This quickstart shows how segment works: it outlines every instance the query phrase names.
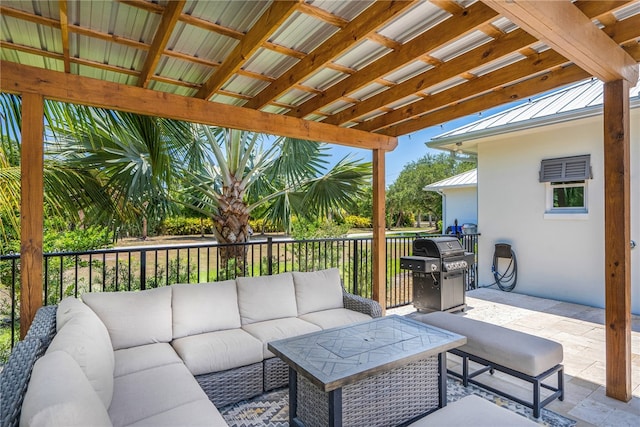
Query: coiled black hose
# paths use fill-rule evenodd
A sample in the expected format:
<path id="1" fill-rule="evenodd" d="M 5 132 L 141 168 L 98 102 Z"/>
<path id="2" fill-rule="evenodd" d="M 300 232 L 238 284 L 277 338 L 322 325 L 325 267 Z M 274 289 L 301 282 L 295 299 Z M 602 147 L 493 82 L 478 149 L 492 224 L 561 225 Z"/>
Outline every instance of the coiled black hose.
<path id="1" fill-rule="evenodd" d="M 498 257 L 496 252 L 494 252 L 492 270 L 495 281 L 494 283 L 503 291 L 507 292 L 511 292 L 515 288 L 517 281 L 517 261 L 515 253 L 511 249 L 511 254 L 510 261 L 504 273 L 500 274 L 498 270 L 498 259 L 501 257 Z"/>

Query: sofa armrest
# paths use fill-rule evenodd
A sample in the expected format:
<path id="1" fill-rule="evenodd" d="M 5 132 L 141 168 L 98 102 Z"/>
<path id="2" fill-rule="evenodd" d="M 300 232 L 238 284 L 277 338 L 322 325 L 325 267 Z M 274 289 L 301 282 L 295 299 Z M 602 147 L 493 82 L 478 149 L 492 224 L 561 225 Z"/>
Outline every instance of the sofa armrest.
<path id="1" fill-rule="evenodd" d="M 379 303 L 373 300 L 362 297 L 349 293 L 343 289 L 343 300 L 344 308 L 363 313 L 375 318 L 382 316 L 382 309 Z"/>
<path id="2" fill-rule="evenodd" d="M 44 306 L 39 308 L 29 329 L 24 339 L 36 338 L 40 339 L 43 343 L 46 349 L 56 334 L 57 330 L 56 325 L 57 305 L 53 305 L 49 306 Z"/>

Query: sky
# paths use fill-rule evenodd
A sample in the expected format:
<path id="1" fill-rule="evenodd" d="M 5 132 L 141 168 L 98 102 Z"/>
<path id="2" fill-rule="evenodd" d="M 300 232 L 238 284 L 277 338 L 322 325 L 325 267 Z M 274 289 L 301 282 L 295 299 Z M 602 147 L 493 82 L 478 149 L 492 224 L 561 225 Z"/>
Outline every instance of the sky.
<path id="1" fill-rule="evenodd" d="M 386 154 L 386 165 L 385 181 L 387 187 L 392 184 L 407 164 L 420 158 L 428 154 L 437 154 L 445 151 L 439 150 L 431 149 L 424 145 L 434 137 L 472 122 L 512 107 L 522 102 L 522 100 L 517 102 L 511 103 L 498 107 L 484 111 L 480 114 L 475 114 L 458 119 L 435 126 L 430 127 L 417 132 L 399 137 L 396 149 Z M 351 154 L 360 159 L 368 161 L 372 161 L 372 155 L 371 150 L 360 149 L 336 145 L 331 145 L 331 151 L 333 158 L 336 162 L 346 155 Z"/>

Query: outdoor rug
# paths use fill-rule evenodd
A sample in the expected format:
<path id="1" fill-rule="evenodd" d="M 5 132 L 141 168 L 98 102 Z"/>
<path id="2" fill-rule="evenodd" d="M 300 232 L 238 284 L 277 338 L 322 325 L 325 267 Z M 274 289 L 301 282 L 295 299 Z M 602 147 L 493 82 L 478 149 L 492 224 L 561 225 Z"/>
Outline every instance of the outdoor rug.
<path id="1" fill-rule="evenodd" d="M 258 427 L 262 426 L 273 427 L 288 427 L 288 389 L 280 389 L 262 395 L 252 399 L 243 401 L 220 409 L 225 421 L 232 427 Z M 448 388 L 447 392 L 448 402 L 452 402 L 470 394 L 475 394 L 528 418 L 542 425 L 557 427 L 575 427 L 576 421 L 565 417 L 547 409 L 542 410 L 540 419 L 533 418 L 531 409 L 508 399 L 494 394 L 474 385 L 465 388 L 458 379 L 448 378 Z"/>

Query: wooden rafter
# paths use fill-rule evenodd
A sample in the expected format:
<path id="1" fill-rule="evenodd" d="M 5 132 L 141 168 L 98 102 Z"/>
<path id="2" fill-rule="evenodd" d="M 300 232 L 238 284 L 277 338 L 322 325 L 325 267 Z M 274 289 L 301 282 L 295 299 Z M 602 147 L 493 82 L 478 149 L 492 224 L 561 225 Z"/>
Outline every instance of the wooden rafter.
<path id="1" fill-rule="evenodd" d="M 466 34 L 479 26 L 496 17 L 496 13 L 490 8 L 481 3 L 476 3 L 467 10 L 462 10 L 456 15 L 450 18 L 402 46 L 402 48 L 388 54 L 326 90 L 323 96 L 311 99 L 294 110 L 290 115 L 297 117 L 304 117 L 330 103 L 347 94 L 367 85 L 379 77 L 386 75 L 444 44 L 452 39 Z"/>
<path id="2" fill-rule="evenodd" d="M 63 55 L 64 70 L 66 73 L 70 73 L 69 46 L 68 12 L 67 0 L 59 0 L 59 4 L 60 26 L 62 43 Z"/>
<path id="3" fill-rule="evenodd" d="M 187 0 L 174 0 L 169 3 L 163 12 L 161 21 L 157 29 L 146 58 L 138 82 L 138 86 L 146 88 L 156 68 L 162 54 L 169 40 L 183 8 Z"/>
<path id="4" fill-rule="evenodd" d="M 570 65 L 565 68 L 552 71 L 507 87 L 498 89 L 460 103 L 456 103 L 412 120 L 397 124 L 381 131 L 383 134 L 395 136 L 408 134 L 426 128 L 510 102 L 529 97 L 540 93 L 590 77 L 589 73 L 574 65 Z"/>
<path id="5" fill-rule="evenodd" d="M 622 78 L 635 85 L 638 79 L 638 63 L 592 23 L 590 19 L 569 1 L 541 2 L 528 0 L 507 2 L 492 0 L 482 0 L 488 5 L 518 25 L 591 74 L 604 81 L 613 81 Z"/>
<path id="6" fill-rule="evenodd" d="M 299 82 L 321 66 L 329 62 L 357 42 L 363 39 L 372 32 L 412 5 L 415 1 L 397 2 L 380 1 L 373 4 L 325 42 L 331 49 L 324 49 L 304 58 L 259 94 L 245 106 L 249 108 L 260 108 L 279 96 L 295 84 Z"/>
<path id="7" fill-rule="evenodd" d="M 14 93 L 38 93 L 49 99 L 162 117 L 166 117 L 216 126 L 226 127 L 291 137 L 339 144 L 361 148 L 391 150 L 397 145 L 397 138 L 350 129 L 345 129 L 325 124 L 228 105 L 121 84 L 21 65 L 5 61 L 0 61 L 0 85 L 3 91 Z"/>
<path id="8" fill-rule="evenodd" d="M 299 1 L 288 1 L 277 1 L 272 3 L 268 10 L 264 12 L 258 21 L 227 57 L 218 69 L 196 94 L 196 97 L 203 99 L 208 99 L 240 68 L 243 62 L 251 56 L 282 22 L 283 22 L 294 12 L 299 5 Z"/>

